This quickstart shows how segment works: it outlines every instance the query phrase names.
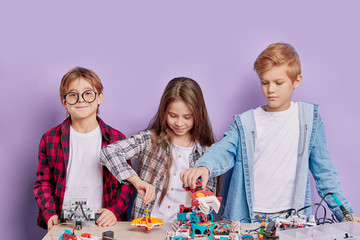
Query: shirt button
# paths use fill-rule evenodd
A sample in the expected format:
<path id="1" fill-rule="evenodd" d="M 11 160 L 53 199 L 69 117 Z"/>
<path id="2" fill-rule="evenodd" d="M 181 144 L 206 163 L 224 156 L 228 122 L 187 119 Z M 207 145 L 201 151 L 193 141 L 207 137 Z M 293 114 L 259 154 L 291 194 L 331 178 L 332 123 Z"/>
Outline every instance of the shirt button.
<path id="1" fill-rule="evenodd" d="M 170 206 L 170 204 L 168 207 L 169 210 Z"/>
<path id="2" fill-rule="evenodd" d="M 175 189 L 172 187 L 171 190 L 172 191 Z"/>
<path id="3" fill-rule="evenodd" d="M 176 176 L 176 173 L 174 173 L 174 176 Z"/>
<path id="4" fill-rule="evenodd" d="M 181 158 L 181 155 L 178 155 L 178 158 Z"/>

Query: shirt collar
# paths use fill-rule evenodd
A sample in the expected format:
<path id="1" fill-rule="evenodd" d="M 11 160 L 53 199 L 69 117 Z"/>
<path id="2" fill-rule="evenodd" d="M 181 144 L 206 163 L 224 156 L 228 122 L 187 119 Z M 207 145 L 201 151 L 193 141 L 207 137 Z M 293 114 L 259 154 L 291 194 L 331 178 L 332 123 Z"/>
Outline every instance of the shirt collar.
<path id="1" fill-rule="evenodd" d="M 106 124 L 105 123 L 99 116 L 97 116 L 97 120 L 99 124 L 103 138 L 104 137 L 108 142 L 110 138 L 110 127 Z M 70 133 L 71 118 L 69 117 L 66 119 L 65 119 L 61 126 L 61 129 L 62 135 L 66 135 Z"/>

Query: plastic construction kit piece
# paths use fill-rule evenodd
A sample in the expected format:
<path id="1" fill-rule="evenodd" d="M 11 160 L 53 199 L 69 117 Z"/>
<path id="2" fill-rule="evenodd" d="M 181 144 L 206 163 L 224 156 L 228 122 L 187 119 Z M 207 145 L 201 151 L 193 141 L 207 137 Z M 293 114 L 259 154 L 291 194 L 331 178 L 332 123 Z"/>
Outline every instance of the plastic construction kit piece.
<path id="1" fill-rule="evenodd" d="M 60 235 L 59 240 L 107 240 L 112 239 L 116 240 L 118 239 L 114 238 L 114 232 L 112 231 L 107 231 L 102 233 L 102 237 L 94 236 L 93 236 L 89 233 L 82 233 L 80 237 L 75 236 L 70 230 L 66 229 L 65 229 L 64 233 Z"/>
<path id="2" fill-rule="evenodd" d="M 74 235 L 73 235 L 72 231 L 71 231 L 67 229 L 65 229 L 64 233 L 59 236 L 59 240 L 77 240 L 77 237 Z"/>
<path id="3" fill-rule="evenodd" d="M 340 223 L 330 224 L 314 226 L 310 228 L 294 229 L 283 231 L 278 232 L 278 236 L 279 236 L 281 240 L 286 240 L 303 239 L 307 240 L 338 239 L 336 240 L 343 239 L 360 239 L 360 223 L 356 222 L 342 222 Z"/>
<path id="4" fill-rule="evenodd" d="M 307 216 L 302 214 L 289 215 L 286 213 L 282 215 L 275 219 L 275 224 L 279 230 L 282 230 L 292 228 L 302 228 L 307 227 L 316 226 L 315 218 L 312 214 L 307 220 Z"/>
<path id="5" fill-rule="evenodd" d="M 150 210 L 149 209 L 145 209 L 144 211 L 145 213 L 145 217 L 141 218 L 137 218 L 131 221 L 131 226 L 136 227 L 145 227 L 146 230 L 152 230 L 154 226 L 155 227 L 158 227 L 163 225 L 164 223 L 161 219 L 157 218 L 151 218 L 149 212 L 150 214 Z"/>
<path id="6" fill-rule="evenodd" d="M 76 229 L 81 231 L 82 227 L 82 222 L 86 220 L 88 221 L 92 220 L 96 220 L 96 213 L 88 207 L 88 200 L 85 198 L 75 198 L 71 200 L 70 210 L 64 210 L 61 212 L 60 219 L 62 222 L 66 222 L 75 221 Z"/>
<path id="7" fill-rule="evenodd" d="M 233 239 L 240 240 L 240 222 L 236 221 L 232 222 L 228 221 L 224 221 L 212 222 L 213 218 L 212 211 L 218 212 L 220 208 L 221 197 L 216 197 L 214 193 L 206 189 L 201 189 L 201 180 L 198 178 L 195 189 L 191 189 L 188 187 L 183 186 L 183 187 L 187 193 L 186 196 L 185 203 L 179 207 L 179 212 L 177 216 L 177 220 L 174 221 L 172 230 L 167 231 L 165 238 L 167 240 L 203 239 L 217 239 L 224 240 Z"/>
<path id="8" fill-rule="evenodd" d="M 103 232 L 102 235 L 102 240 L 111 239 L 115 238 L 114 237 L 114 232 L 112 231 L 105 231 L 107 232 Z"/>
<path id="9" fill-rule="evenodd" d="M 91 238 L 91 234 L 87 233 L 84 233 L 80 235 L 82 236 L 80 237 L 85 238 Z"/>

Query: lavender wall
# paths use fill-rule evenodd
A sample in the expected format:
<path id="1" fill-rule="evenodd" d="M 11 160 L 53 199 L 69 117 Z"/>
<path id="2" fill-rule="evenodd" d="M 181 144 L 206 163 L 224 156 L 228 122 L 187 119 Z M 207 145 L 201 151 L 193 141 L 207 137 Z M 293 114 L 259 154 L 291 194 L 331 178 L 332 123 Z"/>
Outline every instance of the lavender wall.
<path id="1" fill-rule="evenodd" d="M 246 4 L 240 1 L 164 1 L 58 1 L 9 1 L 0 3 L 0 76 L 2 88 L 0 98 L 2 103 L 0 133 L 0 153 L 2 166 L 0 171 L 1 201 L 0 227 L 3 239 L 39 239 L 46 233 L 36 227 L 37 206 L 32 192 L 37 164 L 37 154 L 40 137 L 47 129 L 60 123 L 66 116 L 59 100 L 59 82 L 65 72 L 78 65 L 90 68 L 99 74 L 105 87 L 105 96 L 100 115 L 107 123 L 128 135 L 145 128 L 156 110 L 160 96 L 167 82 L 175 76 L 188 76 L 197 80 L 202 87 L 212 123 L 217 139 L 221 139 L 223 133 L 233 120 L 232 115 L 264 104 L 257 77 L 252 68 L 253 61 L 268 44 L 280 41 L 291 42 L 302 58 L 304 80 L 301 87 L 295 91 L 294 99 L 318 103 L 327 132 L 328 146 L 338 171 L 344 192 L 356 212 L 360 214 L 360 196 L 357 177 L 360 165 L 358 160 L 359 150 L 360 116 L 356 99 L 360 86 L 358 71 L 360 48 L 358 1 L 354 0 L 344 2 L 326 1 L 250 1 Z"/>

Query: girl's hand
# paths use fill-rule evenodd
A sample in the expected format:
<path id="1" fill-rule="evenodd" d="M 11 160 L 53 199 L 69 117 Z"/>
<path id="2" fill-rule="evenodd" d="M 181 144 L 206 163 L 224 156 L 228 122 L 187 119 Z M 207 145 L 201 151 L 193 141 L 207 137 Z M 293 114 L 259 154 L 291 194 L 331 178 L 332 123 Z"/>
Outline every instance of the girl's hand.
<path id="1" fill-rule="evenodd" d="M 58 215 L 54 215 L 50 217 L 47 224 L 48 228 L 49 231 L 53 226 L 54 226 L 58 224 L 59 224 L 59 219 Z"/>
<path id="2" fill-rule="evenodd" d="M 202 187 L 205 188 L 207 184 L 209 177 L 209 172 L 208 168 L 204 167 L 198 167 L 194 168 L 190 168 L 180 174 L 180 178 L 186 187 L 189 186 L 190 186 L 191 189 L 195 189 L 196 187 L 196 180 L 200 177 L 201 177 Z"/>
<path id="3" fill-rule="evenodd" d="M 353 220 L 360 223 L 360 217 L 354 216 L 353 215 Z"/>
<path id="4" fill-rule="evenodd" d="M 97 213 L 101 214 L 96 222 L 100 227 L 106 227 L 115 225 L 117 221 L 117 219 L 113 212 L 105 208 L 102 208 L 98 210 Z"/>
<path id="5" fill-rule="evenodd" d="M 154 201 L 156 197 L 156 187 L 142 180 L 137 176 L 133 176 L 127 179 L 127 180 L 133 184 L 137 190 L 138 192 L 143 198 L 144 205 L 147 205 Z"/>

